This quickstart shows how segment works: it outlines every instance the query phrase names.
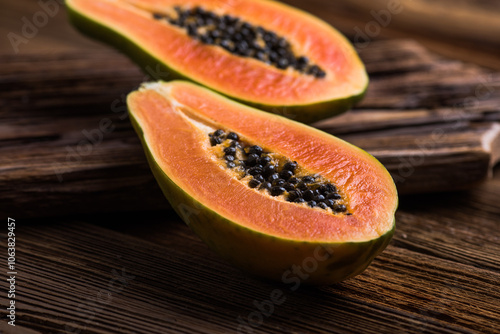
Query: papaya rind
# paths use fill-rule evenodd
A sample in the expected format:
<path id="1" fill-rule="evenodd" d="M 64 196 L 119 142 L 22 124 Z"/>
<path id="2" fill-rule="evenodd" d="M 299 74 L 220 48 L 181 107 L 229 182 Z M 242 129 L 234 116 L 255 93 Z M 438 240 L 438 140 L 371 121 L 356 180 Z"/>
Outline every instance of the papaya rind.
<path id="1" fill-rule="evenodd" d="M 194 199 L 173 181 L 168 176 L 160 167 L 149 148 L 142 129 L 134 117 L 133 112 L 129 110 L 131 122 L 140 139 L 153 174 L 166 198 L 174 209 L 184 221 L 212 250 L 230 263 L 243 270 L 257 276 L 288 284 L 293 284 L 291 288 L 298 286 L 302 283 L 310 285 L 331 285 L 355 276 L 364 271 L 376 256 L 382 252 L 388 245 L 395 231 L 395 221 L 390 230 L 377 238 L 359 242 L 321 242 L 301 241 L 282 238 L 259 232 L 231 221 Z M 303 274 L 298 274 L 295 270 L 300 270 Z"/>
<path id="2" fill-rule="evenodd" d="M 156 80 L 163 80 L 167 81 L 176 80 L 185 80 L 197 83 L 203 85 L 203 83 L 194 80 L 180 73 L 149 53 L 143 47 L 111 28 L 79 12 L 68 5 L 68 13 L 70 21 L 80 32 L 84 34 L 113 46 L 117 49 L 125 54 L 140 67 L 145 74 Z M 365 86 L 358 94 L 337 99 L 328 100 L 310 104 L 298 105 L 272 105 L 256 103 L 252 101 L 242 99 L 216 90 L 211 87 L 206 87 L 221 94 L 241 103 L 304 123 L 309 124 L 324 119 L 338 115 L 352 108 L 354 104 L 360 101 L 364 96 L 368 87 L 368 79 Z"/>

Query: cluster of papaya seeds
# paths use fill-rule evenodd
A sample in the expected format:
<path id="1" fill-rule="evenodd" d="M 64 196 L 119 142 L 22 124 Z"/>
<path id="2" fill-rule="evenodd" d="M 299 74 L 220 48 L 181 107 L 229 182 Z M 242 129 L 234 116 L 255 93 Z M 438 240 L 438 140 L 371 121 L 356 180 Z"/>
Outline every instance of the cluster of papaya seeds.
<path id="1" fill-rule="evenodd" d="M 274 197 L 282 196 L 283 200 L 299 204 L 305 204 L 313 208 L 318 208 L 336 213 L 344 213 L 348 214 L 346 205 L 342 204 L 343 200 L 335 185 L 319 175 L 308 173 L 295 162 L 290 161 L 285 157 L 273 152 L 268 152 L 258 145 L 250 145 L 240 140 L 238 134 L 232 132 L 226 133 L 221 128 L 209 134 L 209 139 L 212 146 L 221 145 L 223 154 L 223 158 L 227 168 L 238 168 L 241 179 L 246 181 L 249 188 L 257 188 L 267 194 Z"/>

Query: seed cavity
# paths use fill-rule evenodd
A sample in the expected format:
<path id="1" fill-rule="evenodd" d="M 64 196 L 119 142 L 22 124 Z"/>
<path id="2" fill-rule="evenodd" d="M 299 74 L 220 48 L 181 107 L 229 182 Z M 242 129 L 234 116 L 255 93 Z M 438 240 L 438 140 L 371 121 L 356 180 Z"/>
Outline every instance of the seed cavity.
<path id="1" fill-rule="evenodd" d="M 176 15 L 167 15 L 153 12 L 152 16 L 155 20 L 164 21 L 185 30 L 188 35 L 204 44 L 218 46 L 236 56 L 253 58 L 282 70 L 290 68 L 303 74 L 312 76 L 320 79 L 326 77 L 326 72 L 317 65 L 313 64 L 306 56 L 298 56 L 294 54 L 290 42 L 283 37 L 278 35 L 274 32 L 251 24 L 231 15 L 218 15 L 213 12 L 197 7 L 185 9 L 178 6 L 174 7 Z"/>
<path id="2" fill-rule="evenodd" d="M 312 175 L 307 173 L 297 163 L 275 153 L 265 151 L 262 147 L 255 145 L 250 145 L 241 140 L 239 135 L 233 132 L 227 133 L 219 128 L 208 135 L 211 146 L 220 148 L 221 156 L 227 167 L 237 172 L 243 182 L 247 182 L 248 187 L 266 192 L 274 197 L 282 196 L 285 201 L 306 205 L 313 208 L 318 208 L 338 214 L 352 215 L 348 211 L 343 199 L 334 184 L 317 174 Z"/>

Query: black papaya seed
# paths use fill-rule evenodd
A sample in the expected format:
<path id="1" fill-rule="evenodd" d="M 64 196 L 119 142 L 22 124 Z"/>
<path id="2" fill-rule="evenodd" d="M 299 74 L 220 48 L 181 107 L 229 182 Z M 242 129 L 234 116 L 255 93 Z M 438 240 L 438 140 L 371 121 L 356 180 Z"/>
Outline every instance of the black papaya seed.
<path id="1" fill-rule="evenodd" d="M 253 179 L 251 180 L 250 180 L 248 184 L 250 188 L 255 188 L 257 187 L 262 183 L 258 181 L 259 180 Z"/>
<path id="2" fill-rule="evenodd" d="M 334 201 L 330 199 L 328 199 L 324 200 L 324 202 L 325 204 L 333 209 L 333 208 L 335 204 L 335 202 Z"/>
<path id="3" fill-rule="evenodd" d="M 263 176 L 259 174 L 255 175 L 254 174 L 253 179 L 254 179 L 258 181 L 260 183 L 264 182 L 265 180 Z"/>
<path id="4" fill-rule="evenodd" d="M 270 163 L 272 159 L 268 156 L 262 156 L 259 161 L 260 164 L 264 166 Z"/>
<path id="5" fill-rule="evenodd" d="M 235 133 L 234 132 L 230 132 L 227 136 L 226 138 L 232 140 L 237 140 L 235 141 L 239 140 L 239 136 Z"/>
<path id="6" fill-rule="evenodd" d="M 302 178 L 302 182 L 307 183 L 305 184 L 312 183 L 315 181 L 315 178 L 311 176 L 306 176 Z"/>
<path id="7" fill-rule="evenodd" d="M 315 200 L 319 202 L 322 201 L 326 200 L 324 199 L 326 198 L 322 195 L 316 195 Z"/>
<path id="8" fill-rule="evenodd" d="M 257 164 L 253 167 L 256 168 L 263 170 L 263 166 L 259 164 Z"/>
<path id="9" fill-rule="evenodd" d="M 284 69 L 288 68 L 289 64 L 289 61 L 285 58 L 281 58 L 278 60 L 277 67 L 280 69 Z"/>
<path id="10" fill-rule="evenodd" d="M 293 172 L 289 170 L 282 170 L 279 174 L 282 179 L 286 180 L 290 179 L 293 175 Z"/>
<path id="11" fill-rule="evenodd" d="M 234 147 L 238 149 L 242 148 L 241 147 L 240 143 L 237 141 L 233 140 L 230 145 L 230 147 Z"/>
<path id="12" fill-rule="evenodd" d="M 323 209 L 328 209 L 328 206 L 324 203 L 322 202 L 318 204 L 318 208 L 319 207 Z"/>
<path id="13" fill-rule="evenodd" d="M 283 167 L 284 170 L 288 170 L 294 172 L 297 167 L 297 163 L 295 162 L 287 162 Z"/>
<path id="14" fill-rule="evenodd" d="M 329 193 L 326 197 L 326 198 L 334 200 L 338 200 L 342 198 L 341 197 L 338 193 Z"/>
<path id="15" fill-rule="evenodd" d="M 268 177 L 268 179 L 271 183 L 272 182 L 275 180 L 279 179 L 279 175 L 278 173 L 274 173 L 272 174 Z"/>
<path id="16" fill-rule="evenodd" d="M 297 186 L 297 188 L 303 191 L 307 191 L 309 188 L 309 186 L 305 183 L 301 181 Z"/>
<path id="17" fill-rule="evenodd" d="M 297 57 L 297 62 L 300 64 L 308 64 L 309 60 L 307 57 L 303 56 L 302 56 L 298 58 Z"/>
<path id="18" fill-rule="evenodd" d="M 253 175 L 257 175 L 262 173 L 262 169 L 261 168 L 253 167 L 248 170 L 248 174 Z"/>
<path id="19" fill-rule="evenodd" d="M 270 190 L 272 188 L 272 184 L 269 182 L 263 182 L 260 187 L 259 189 L 265 189 Z"/>
<path id="20" fill-rule="evenodd" d="M 327 195 L 328 193 L 335 192 L 337 191 L 335 186 L 332 184 L 328 183 L 320 186 L 320 191 L 323 195 Z"/>
<path id="21" fill-rule="evenodd" d="M 251 147 L 250 146 L 249 153 L 251 154 L 255 154 L 259 156 L 262 154 L 263 150 L 260 146 L 256 145 L 255 145 Z"/>
<path id="22" fill-rule="evenodd" d="M 209 36 L 205 35 L 201 35 L 203 36 L 200 36 L 200 41 L 205 44 L 213 44 L 214 40 Z"/>
<path id="23" fill-rule="evenodd" d="M 271 189 L 271 195 L 274 196 L 278 196 L 284 193 L 285 191 L 286 190 L 282 187 L 278 186 L 273 186 Z"/>
<path id="24" fill-rule="evenodd" d="M 288 199 L 289 197 L 290 201 L 292 201 L 297 200 L 295 199 L 300 198 L 302 197 L 302 193 L 300 191 L 296 190 L 293 190 L 289 192 Z"/>
<path id="25" fill-rule="evenodd" d="M 236 148 L 232 147 L 227 147 L 224 149 L 224 153 L 227 155 L 233 155 L 233 157 L 236 153 Z"/>
<path id="26" fill-rule="evenodd" d="M 225 134 L 225 132 L 221 129 L 216 130 L 213 134 L 215 136 L 219 137 Z"/>
<path id="27" fill-rule="evenodd" d="M 172 25 L 177 26 L 181 25 L 179 21 L 174 19 L 168 19 L 167 21 Z"/>
<path id="28" fill-rule="evenodd" d="M 336 205 L 334 209 L 335 212 L 341 213 L 346 211 L 347 209 L 345 205 L 341 204 L 340 205 Z"/>
<path id="29" fill-rule="evenodd" d="M 273 165 L 266 165 L 263 170 L 263 175 L 267 177 L 270 176 L 270 175 L 275 173 L 275 166 Z"/>
<path id="30" fill-rule="evenodd" d="M 257 164 L 259 160 L 259 156 L 256 154 L 252 154 L 254 153 L 250 154 L 249 154 L 246 161 L 248 166 L 252 166 Z"/>
<path id="31" fill-rule="evenodd" d="M 285 180 L 281 179 L 277 179 L 273 181 L 272 184 L 274 186 L 276 186 L 283 187 L 286 182 Z"/>
<path id="32" fill-rule="evenodd" d="M 221 138 L 217 137 L 212 137 L 214 136 L 210 137 L 210 140 L 211 146 L 215 146 L 222 143 L 222 142 Z"/>
<path id="33" fill-rule="evenodd" d="M 314 197 L 314 193 L 313 191 L 309 189 L 310 190 L 306 190 L 303 194 L 304 199 L 308 200 L 308 201 L 313 199 Z"/>

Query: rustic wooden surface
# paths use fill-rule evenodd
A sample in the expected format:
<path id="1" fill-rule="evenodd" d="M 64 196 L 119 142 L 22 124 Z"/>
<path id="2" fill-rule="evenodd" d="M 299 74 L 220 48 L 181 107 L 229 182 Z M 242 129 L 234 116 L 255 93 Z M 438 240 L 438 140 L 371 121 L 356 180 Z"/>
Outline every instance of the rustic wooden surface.
<path id="1" fill-rule="evenodd" d="M 78 333 L 239 333 L 433 333 L 498 333 L 500 326 L 500 231 L 500 167 L 495 168 L 491 179 L 466 191 L 401 196 L 395 237 L 389 246 L 362 275 L 334 286 L 315 288 L 302 285 L 293 292 L 290 285 L 267 282 L 250 277 L 221 261 L 167 208 L 160 192 L 154 189 L 154 181 L 140 170 L 142 159 L 132 155 L 124 158 L 122 152 L 137 144 L 129 132 L 127 120 L 120 119 L 121 97 L 144 77 L 122 57 L 114 57 L 114 65 L 102 70 L 110 55 L 104 47 L 80 37 L 67 26 L 64 15 L 58 14 L 14 57 L 1 59 L 17 63 L 0 75 L 0 185 L 0 218 L 5 224 L 0 229 L 0 333 L 13 334 Z M 353 111 L 334 122 L 328 121 L 318 125 L 348 139 L 369 145 L 376 142 L 377 133 L 393 131 L 393 141 L 403 139 L 396 129 L 404 125 L 404 145 L 439 128 L 448 136 L 437 144 L 446 146 L 449 138 L 455 138 L 465 147 L 475 147 L 484 157 L 484 147 L 478 148 L 482 131 L 495 131 L 494 123 L 498 121 L 498 74 L 471 65 L 437 59 L 414 42 L 404 42 L 405 61 L 396 63 L 397 54 L 384 60 L 375 52 L 360 52 L 372 74 L 373 84 L 366 100 Z M 117 154 L 108 157 L 117 161 L 109 170 L 109 190 L 101 183 L 88 180 L 96 176 L 93 172 L 64 170 L 62 184 L 35 175 L 55 175 L 37 150 L 50 147 L 49 142 L 61 141 L 72 147 L 82 139 L 82 129 L 93 130 L 104 115 L 113 119 L 117 129 L 107 136 L 86 161 L 110 162 L 101 153 L 109 154 L 108 143 L 118 144 Z M 339 11 L 348 1 L 310 0 L 289 0 L 299 6 L 320 15 L 349 33 L 355 26 L 364 27 L 367 18 L 355 19 L 371 8 L 358 1 L 351 1 L 347 11 Z M 497 56 L 488 43 L 479 43 L 470 49 L 454 38 L 427 33 L 426 37 L 419 33 L 410 36 L 447 54 L 500 68 Z M 17 315 L 15 328 L 6 324 L 6 216 L 17 218 Z M 38 8 L 37 1 L 1 1 L 1 35 L 19 30 L 22 15 L 31 17 Z M 257 304 L 262 305 L 276 289 L 282 291 L 285 300 L 260 318 Z M 382 32 L 380 37 L 403 35 L 404 22 L 399 21 Z M 486 6 L 493 13 L 492 0 L 466 0 L 453 6 Z M 390 122 L 383 121 L 395 106 L 412 105 L 407 112 L 392 116 Z M 98 72 L 93 72 L 78 59 L 89 56 L 89 49 Z M 413 85 L 405 86 L 397 73 L 412 77 Z M 15 168 L 29 164 L 33 170 L 32 176 L 23 180 L 27 168 Z M 481 159 L 483 168 L 497 158 L 489 155 Z M 0 43 L 0 50 L 11 51 L 4 38 Z M 135 163 L 139 173 L 131 178 L 129 170 Z M 494 88 L 494 94 L 485 96 L 482 87 Z M 27 54 L 38 54 L 40 68 Z M 438 76 L 446 85 L 431 85 Z M 58 211 L 63 217 L 41 217 Z M 369 125 L 373 137 L 362 135 Z M 352 123 L 350 117 L 364 120 L 363 124 Z M 412 59 L 415 49 L 424 59 Z M 469 133 L 473 136 L 453 137 L 457 133 Z M 239 327 L 253 320 L 255 327 Z M 108 213 L 96 214 L 96 205 Z M 19 159 L 18 152 L 32 152 Z M 90 80 L 98 75 L 103 79 L 98 82 Z M 29 73 L 36 66 L 38 76 Z M 89 171 L 103 166 L 95 163 Z M 17 203 L 8 194 L 12 190 Z M 41 49 L 49 53 L 41 57 Z M 470 44 L 475 38 L 467 36 Z"/>
<path id="2" fill-rule="evenodd" d="M 113 52 L 67 53 L 48 55 L 0 56 L 0 70 L 2 98 L 0 105 L 0 201 L 19 217 L 35 217 L 73 213 L 157 209 L 167 207 L 149 169 L 139 142 L 128 120 L 124 100 L 127 93 L 148 78 L 124 57 Z M 416 43 L 408 40 L 375 41 L 361 53 L 372 81 L 366 97 L 354 110 L 337 117 L 317 123 L 317 127 L 341 137 L 373 154 L 390 170 L 400 193 L 447 191 L 474 186 L 491 175 L 491 168 L 500 158 L 500 112 L 496 106 L 500 104 L 500 74 L 461 62 L 442 59 L 428 52 Z M 111 120 L 113 131 L 101 131 L 99 125 L 102 120 Z M 140 201 L 130 194 L 143 194 Z M 285 108 L 277 111 L 291 117 Z M 44 201 L 39 200 L 40 193 L 44 193 Z M 151 77 L 156 69 L 151 68 Z"/>
<path id="3" fill-rule="evenodd" d="M 257 333 L 497 333 L 500 326 L 500 291 L 497 286 L 500 279 L 500 238 L 498 234 L 500 181 L 500 169 L 494 179 L 471 191 L 442 194 L 405 196 L 401 198 L 401 206 L 397 214 L 397 232 L 390 245 L 364 273 L 355 278 L 331 287 L 314 288 L 301 285 L 294 291 L 291 285 L 271 283 L 249 277 L 220 260 L 170 211 L 152 211 L 133 214 L 116 214 L 70 217 L 56 220 L 50 219 L 18 220 L 17 235 L 18 245 L 18 326 L 34 329 L 34 333 L 72 333 L 75 328 L 85 333 L 237 333 L 242 318 L 246 324 L 251 319 L 260 324 L 255 303 L 261 304 L 269 299 L 273 289 L 281 290 L 286 298 L 259 326 L 250 328 Z M 5 249 L 5 234 L 2 230 L 0 246 Z M 1 291 L 8 289 L 5 280 L 0 280 Z M 0 252 L 0 263 L 6 263 L 5 252 Z M 13 333 L 9 327 L 0 325 L 6 333 Z M 240 333 L 253 333 L 240 328 Z"/>

